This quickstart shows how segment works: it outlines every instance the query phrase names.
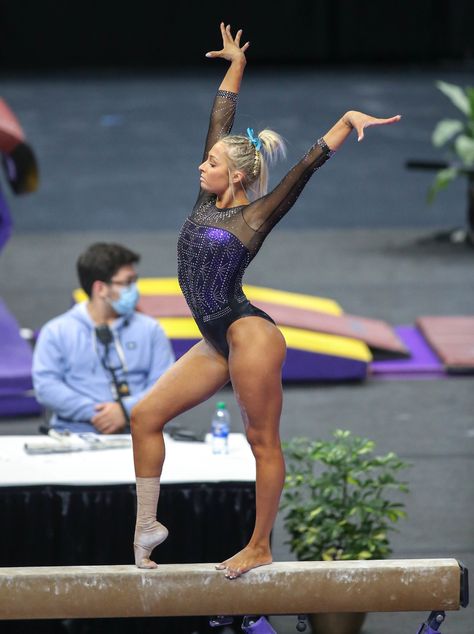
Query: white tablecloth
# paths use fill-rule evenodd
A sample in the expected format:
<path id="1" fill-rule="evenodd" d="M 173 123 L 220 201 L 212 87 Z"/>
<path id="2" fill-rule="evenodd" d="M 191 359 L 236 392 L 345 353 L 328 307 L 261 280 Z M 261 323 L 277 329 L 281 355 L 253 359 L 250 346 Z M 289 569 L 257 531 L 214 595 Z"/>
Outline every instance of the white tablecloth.
<path id="1" fill-rule="evenodd" d="M 135 482 L 131 447 L 67 453 L 29 455 L 24 448 L 26 443 L 33 444 L 40 442 L 57 443 L 57 440 L 43 436 L 0 436 L 0 486 L 20 486 L 50 484 L 84 485 L 89 484 L 126 484 Z M 210 443 L 175 441 L 165 435 L 166 457 L 161 483 L 210 482 L 242 482 L 255 481 L 255 462 L 249 446 L 243 434 L 229 434 L 229 453 L 225 455 L 213 455 Z"/>

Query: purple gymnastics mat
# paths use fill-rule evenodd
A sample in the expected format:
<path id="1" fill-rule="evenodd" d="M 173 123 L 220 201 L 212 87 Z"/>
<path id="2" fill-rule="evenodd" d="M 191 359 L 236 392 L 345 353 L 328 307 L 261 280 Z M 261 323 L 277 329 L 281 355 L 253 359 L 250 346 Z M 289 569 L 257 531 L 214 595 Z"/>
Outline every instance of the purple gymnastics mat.
<path id="1" fill-rule="evenodd" d="M 394 327 L 396 333 L 406 346 L 410 352 L 411 357 L 407 359 L 403 359 L 380 361 L 373 361 L 370 365 L 369 374 L 381 378 L 390 378 L 403 376 L 403 378 L 442 378 L 447 376 L 441 360 L 439 358 L 429 345 L 423 335 L 416 326 L 404 325 Z"/>
<path id="2" fill-rule="evenodd" d="M 32 359 L 32 350 L 28 343 L 21 338 L 17 322 L 5 306 L 4 302 L 0 298 L 0 416 L 32 415 L 41 413 L 41 408 L 33 396 L 32 392 L 33 388 L 31 375 Z"/>

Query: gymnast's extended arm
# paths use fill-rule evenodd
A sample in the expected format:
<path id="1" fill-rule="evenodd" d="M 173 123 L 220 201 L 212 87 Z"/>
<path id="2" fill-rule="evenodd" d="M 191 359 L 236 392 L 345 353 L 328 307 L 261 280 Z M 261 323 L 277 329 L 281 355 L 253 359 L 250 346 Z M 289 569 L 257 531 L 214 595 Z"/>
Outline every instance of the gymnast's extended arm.
<path id="1" fill-rule="evenodd" d="M 288 211 L 293 205 L 311 176 L 344 142 L 354 129 L 360 142 L 364 137 L 364 131 L 367 127 L 391 124 L 400 120 L 400 115 L 385 119 L 377 118 L 355 111 L 347 111 L 330 130 L 313 145 L 303 157 L 287 174 L 282 180 L 270 193 L 249 205 L 244 212 L 245 221 L 255 230 L 267 234 L 271 229 Z"/>

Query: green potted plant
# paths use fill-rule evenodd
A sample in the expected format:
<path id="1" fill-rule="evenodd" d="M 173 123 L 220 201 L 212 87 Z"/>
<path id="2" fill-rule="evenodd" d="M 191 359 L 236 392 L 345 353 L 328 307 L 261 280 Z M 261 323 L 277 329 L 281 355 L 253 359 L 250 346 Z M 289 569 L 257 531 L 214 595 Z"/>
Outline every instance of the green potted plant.
<path id="1" fill-rule="evenodd" d="M 468 187 L 467 216 L 467 228 L 462 238 L 474 245 L 474 87 L 462 87 L 439 80 L 436 85 L 439 90 L 450 99 L 452 103 L 463 115 L 463 119 L 444 119 L 438 122 L 432 134 L 432 141 L 435 147 L 447 146 L 450 156 L 447 165 L 438 171 L 428 193 L 428 201 L 431 203 L 439 192 L 446 187 L 455 179 L 460 176 L 466 176 Z"/>
<path id="2" fill-rule="evenodd" d="M 288 531 L 290 548 L 298 560 L 306 561 L 325 560 L 383 559 L 390 556 L 389 531 L 394 530 L 393 524 L 405 516 L 404 504 L 394 498 L 399 492 L 408 493 L 408 485 L 398 478 L 399 472 L 409 466 L 392 452 L 382 456 L 372 455 L 375 445 L 373 441 L 353 435 L 350 431 L 336 430 L 331 440 L 310 440 L 298 437 L 284 444 L 287 469 L 287 475 L 281 503 L 285 527 Z M 330 632 L 330 623 L 335 623 L 335 633 L 340 634 L 360 631 L 365 615 L 322 615 L 311 615 L 313 631 Z M 323 621 L 320 630 L 317 623 L 318 619 Z"/>

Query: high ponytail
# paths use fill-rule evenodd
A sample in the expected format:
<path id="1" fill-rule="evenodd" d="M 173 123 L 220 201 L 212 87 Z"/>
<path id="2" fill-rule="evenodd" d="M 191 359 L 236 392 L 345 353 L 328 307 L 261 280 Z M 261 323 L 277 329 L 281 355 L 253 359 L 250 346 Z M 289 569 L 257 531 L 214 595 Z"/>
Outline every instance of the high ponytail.
<path id="1" fill-rule="evenodd" d="M 265 129 L 255 136 L 252 129 L 248 129 L 248 135 L 229 135 L 220 140 L 227 148 L 229 171 L 236 170 L 241 171 L 244 175 L 244 180 L 242 184 L 250 198 L 254 200 L 266 194 L 268 189 L 268 168 L 275 163 L 277 159 L 286 157 L 286 147 L 283 138 L 273 130 Z"/>
<path id="2" fill-rule="evenodd" d="M 273 165 L 278 159 L 286 157 L 286 146 L 282 137 L 274 131 L 269 129 L 265 129 L 258 134 L 258 138 L 261 142 L 261 150 L 255 154 L 260 154 L 258 162 L 259 168 L 256 173 L 254 182 L 252 184 L 252 190 L 255 191 L 257 198 L 266 194 L 268 190 L 268 183 L 269 167 Z"/>

